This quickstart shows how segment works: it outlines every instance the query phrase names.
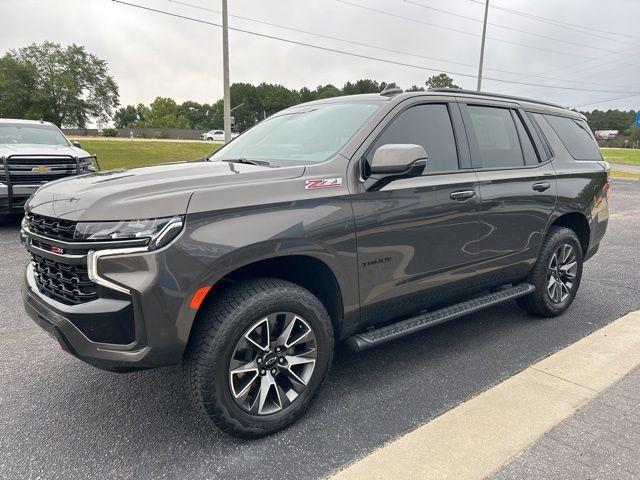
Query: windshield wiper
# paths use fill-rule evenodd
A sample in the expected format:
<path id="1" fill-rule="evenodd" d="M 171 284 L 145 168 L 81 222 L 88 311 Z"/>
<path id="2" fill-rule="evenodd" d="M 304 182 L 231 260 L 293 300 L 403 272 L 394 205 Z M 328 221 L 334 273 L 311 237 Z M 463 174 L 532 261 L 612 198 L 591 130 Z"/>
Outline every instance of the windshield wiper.
<path id="1" fill-rule="evenodd" d="M 239 163 L 255 165 L 262 166 L 268 166 L 272 165 L 269 162 L 260 160 L 250 160 L 246 158 L 239 158 L 235 159 L 223 159 L 220 161 L 234 163 Z"/>

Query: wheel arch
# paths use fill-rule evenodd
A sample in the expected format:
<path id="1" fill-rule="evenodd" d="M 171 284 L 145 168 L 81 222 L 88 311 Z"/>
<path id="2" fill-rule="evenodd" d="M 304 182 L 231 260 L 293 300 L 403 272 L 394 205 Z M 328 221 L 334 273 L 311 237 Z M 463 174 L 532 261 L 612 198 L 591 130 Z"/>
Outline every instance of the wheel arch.
<path id="1" fill-rule="evenodd" d="M 572 212 L 563 213 L 552 222 L 549 228 L 555 226 L 567 228 L 575 232 L 581 245 L 583 255 L 587 254 L 590 243 L 591 229 L 588 219 L 583 213 L 574 211 Z"/>
<path id="2" fill-rule="evenodd" d="M 217 297 L 224 294 L 225 289 L 230 285 L 238 283 L 251 278 L 276 278 L 294 283 L 308 290 L 317 297 L 327 310 L 332 323 L 335 338 L 339 339 L 344 315 L 344 308 L 342 292 L 337 277 L 331 268 L 322 260 L 314 256 L 303 254 L 291 254 L 259 259 L 237 267 L 220 276 L 213 284 L 202 302 L 202 306 L 206 303 L 215 301 Z M 197 313 L 190 328 L 189 341 L 198 318 Z"/>

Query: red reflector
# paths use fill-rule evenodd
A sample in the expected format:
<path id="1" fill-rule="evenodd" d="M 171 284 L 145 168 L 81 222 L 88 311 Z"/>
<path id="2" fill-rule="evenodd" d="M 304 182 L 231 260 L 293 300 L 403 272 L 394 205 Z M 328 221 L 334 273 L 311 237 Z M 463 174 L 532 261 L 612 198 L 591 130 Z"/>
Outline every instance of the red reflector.
<path id="1" fill-rule="evenodd" d="M 212 287 L 213 286 L 203 286 L 196 291 L 193 296 L 189 304 L 190 308 L 197 310 L 201 305 L 207 295 Z"/>

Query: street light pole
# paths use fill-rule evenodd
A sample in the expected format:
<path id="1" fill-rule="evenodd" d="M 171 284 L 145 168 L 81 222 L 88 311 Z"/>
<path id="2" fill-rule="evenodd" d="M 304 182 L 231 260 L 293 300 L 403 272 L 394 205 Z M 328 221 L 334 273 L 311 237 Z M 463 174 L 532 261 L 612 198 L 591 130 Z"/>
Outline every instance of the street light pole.
<path id="1" fill-rule="evenodd" d="M 227 0 L 222 0 L 222 12 L 223 34 L 223 72 L 224 94 L 224 98 L 223 102 L 224 106 L 224 130 L 225 144 L 231 140 L 231 111 L 230 86 L 229 63 L 228 27 L 228 15 Z"/>
<path id="2" fill-rule="evenodd" d="M 486 37 L 487 23 L 488 14 L 489 8 L 489 0 L 486 0 L 485 7 L 484 19 L 482 36 L 479 66 L 478 76 L 477 83 L 477 91 L 481 91 L 484 55 Z"/>

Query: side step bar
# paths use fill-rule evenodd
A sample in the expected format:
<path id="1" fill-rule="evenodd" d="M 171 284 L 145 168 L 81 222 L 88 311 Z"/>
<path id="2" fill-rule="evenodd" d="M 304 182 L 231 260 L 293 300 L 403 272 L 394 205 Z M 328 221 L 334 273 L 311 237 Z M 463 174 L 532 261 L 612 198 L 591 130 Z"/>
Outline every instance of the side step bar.
<path id="1" fill-rule="evenodd" d="M 373 347 L 445 322 L 494 306 L 507 301 L 531 294 L 536 289 L 532 284 L 523 283 L 511 287 L 505 288 L 493 293 L 488 294 L 438 310 L 407 319 L 381 328 L 351 336 L 345 341 L 352 351 L 359 352 Z"/>

